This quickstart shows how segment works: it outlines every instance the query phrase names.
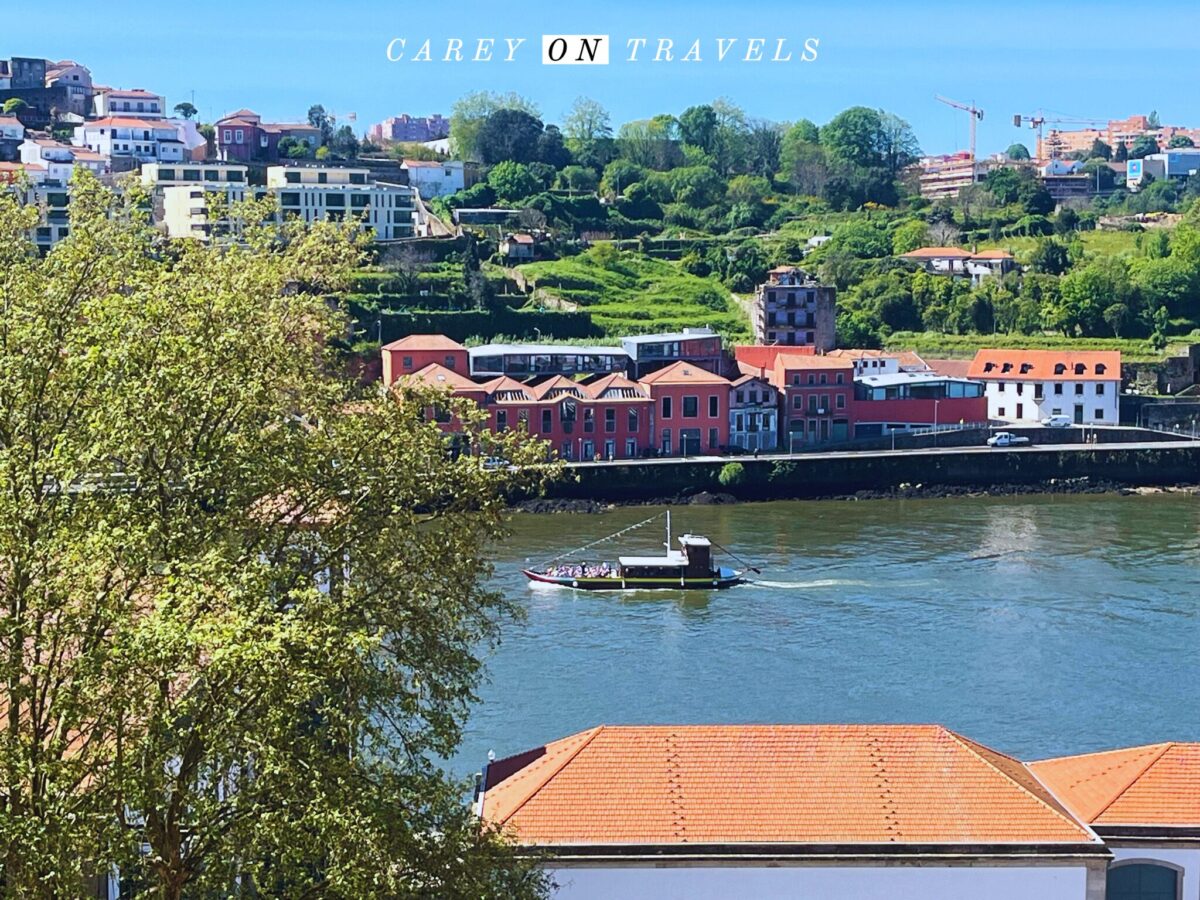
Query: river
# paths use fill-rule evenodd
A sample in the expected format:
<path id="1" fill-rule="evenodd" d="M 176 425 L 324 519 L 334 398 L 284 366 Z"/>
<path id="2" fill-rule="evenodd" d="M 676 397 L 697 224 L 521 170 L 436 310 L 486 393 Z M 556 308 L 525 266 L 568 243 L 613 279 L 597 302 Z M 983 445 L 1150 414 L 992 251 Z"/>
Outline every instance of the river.
<path id="1" fill-rule="evenodd" d="M 713 593 L 650 592 L 597 594 L 528 586 L 519 567 L 578 546 L 652 515 L 653 508 L 622 508 L 598 515 L 515 515 L 512 535 L 496 552 L 495 585 L 527 609 L 527 622 L 507 628 L 502 644 L 488 659 L 488 676 L 453 768 L 462 776 L 479 769 L 490 748 L 502 757 L 601 723 L 804 722 L 938 722 L 1008 753 L 1027 759 L 1163 740 L 1200 740 L 1200 498 L 1179 494 L 1154 496 L 1078 495 L 937 500 L 792 502 L 676 508 L 675 529 L 699 532 L 761 566 L 760 582 Z M 663 535 L 657 523 L 598 549 L 609 559 L 619 552 L 654 552 Z"/>

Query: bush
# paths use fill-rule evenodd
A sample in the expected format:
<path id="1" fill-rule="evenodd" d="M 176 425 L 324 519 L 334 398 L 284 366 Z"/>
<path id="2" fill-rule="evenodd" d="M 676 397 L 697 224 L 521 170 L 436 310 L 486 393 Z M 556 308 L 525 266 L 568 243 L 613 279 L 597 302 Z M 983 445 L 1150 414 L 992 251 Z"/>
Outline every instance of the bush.
<path id="1" fill-rule="evenodd" d="M 745 472 L 744 467 L 741 463 L 731 462 L 723 466 L 718 475 L 718 480 L 721 486 L 726 487 L 732 487 L 742 483 L 745 477 Z"/>

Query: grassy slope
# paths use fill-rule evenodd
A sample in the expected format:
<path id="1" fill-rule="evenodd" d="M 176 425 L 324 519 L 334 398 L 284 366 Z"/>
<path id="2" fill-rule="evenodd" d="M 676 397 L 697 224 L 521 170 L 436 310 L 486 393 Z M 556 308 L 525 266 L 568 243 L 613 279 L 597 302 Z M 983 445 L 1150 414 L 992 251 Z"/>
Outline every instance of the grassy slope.
<path id="1" fill-rule="evenodd" d="M 1122 231 L 1093 231 L 1080 232 L 1079 237 L 1083 244 L 1086 256 L 1134 256 L 1137 252 L 1138 233 Z M 1014 237 L 993 241 L 980 242 L 979 249 L 999 248 L 1009 250 L 1021 263 L 1027 263 L 1030 254 L 1040 239 L 1032 237 Z M 1071 238 L 1058 237 L 1061 242 Z"/>
<path id="2" fill-rule="evenodd" d="M 885 340 L 885 348 L 891 350 L 913 350 L 922 355 L 937 358 L 971 358 L 980 348 L 1075 349 L 1120 350 L 1125 361 L 1136 362 L 1161 361 L 1165 355 L 1155 350 L 1148 340 L 1137 339 L 1089 338 L 1072 339 L 1056 335 L 1022 335 L 1018 334 L 976 335 L 957 335 L 932 332 L 917 333 L 897 332 Z M 1180 345 L 1200 341 L 1200 331 L 1186 337 L 1172 339 Z"/>
<path id="3" fill-rule="evenodd" d="M 554 261 L 533 263 L 521 266 L 520 271 L 540 288 L 591 313 L 594 322 L 610 336 L 678 330 L 684 327 L 707 325 L 728 336 L 743 339 L 749 336 L 748 322 L 725 288 L 714 279 L 702 278 L 684 272 L 675 263 L 643 257 L 633 253 L 623 253 L 613 267 L 603 268 L 586 254 Z"/>

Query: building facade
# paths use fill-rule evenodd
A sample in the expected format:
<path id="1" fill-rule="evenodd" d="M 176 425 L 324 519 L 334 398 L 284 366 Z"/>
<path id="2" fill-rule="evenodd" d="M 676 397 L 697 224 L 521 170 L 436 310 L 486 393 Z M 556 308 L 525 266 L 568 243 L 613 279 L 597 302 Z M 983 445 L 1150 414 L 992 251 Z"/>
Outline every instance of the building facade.
<path id="1" fill-rule="evenodd" d="M 411 142 L 422 143 L 447 138 L 450 132 L 450 121 L 439 114 L 433 114 L 427 117 L 413 117 L 406 113 L 396 117 L 390 117 L 372 126 L 368 135 L 377 142 Z"/>
<path id="2" fill-rule="evenodd" d="M 944 376 L 933 372 L 896 372 L 889 374 L 866 375 L 856 378 L 854 389 L 854 437 L 859 438 L 874 437 L 921 428 L 939 428 L 958 425 L 982 425 L 988 423 L 988 403 L 983 384 L 965 378 Z"/>
<path id="3" fill-rule="evenodd" d="M 624 337 L 620 343 L 630 359 L 630 375 L 637 380 L 649 373 L 679 361 L 687 361 L 718 374 L 725 365 L 720 336 L 709 327 L 685 328 L 682 332 Z"/>
<path id="4" fill-rule="evenodd" d="M 766 378 L 754 375 L 743 375 L 731 383 L 729 407 L 730 423 L 729 446 L 749 452 L 773 452 L 778 449 L 779 411 L 779 394 Z"/>
<path id="5" fill-rule="evenodd" d="M 307 144 L 311 155 L 320 146 L 322 137 L 320 129 L 307 123 L 264 123 L 260 115 L 248 109 L 242 109 L 215 122 L 217 153 L 220 159 L 231 162 L 243 162 L 277 163 L 281 159 L 279 144 L 285 138 L 289 137 Z"/>
<path id="6" fill-rule="evenodd" d="M 159 119 L 167 117 L 166 97 L 141 89 L 125 90 L 106 88 L 97 91 L 93 98 L 93 112 L 96 117 L 101 118 L 120 116 L 142 119 Z"/>
<path id="7" fill-rule="evenodd" d="M 81 124 L 76 128 L 72 142 L 75 146 L 84 147 L 109 158 L 129 158 L 142 162 L 157 162 L 180 163 L 189 158 L 189 151 L 176 126 L 166 121 L 118 116 L 110 116 Z"/>
<path id="8" fill-rule="evenodd" d="M 442 162 L 404 159 L 400 168 L 407 173 L 409 185 L 417 190 L 423 199 L 449 195 L 465 189 L 465 167 L 463 161 L 449 160 Z"/>
<path id="9" fill-rule="evenodd" d="M 716 455 L 729 445 L 729 403 L 731 382 L 693 362 L 680 361 L 643 375 L 639 380 L 653 401 L 652 414 L 652 433 L 655 447 L 662 456 Z"/>
<path id="10" fill-rule="evenodd" d="M 792 266 L 779 266 L 769 272 L 767 283 L 757 286 L 751 316 L 755 340 L 759 343 L 792 346 L 810 346 L 821 352 L 832 350 L 835 344 L 836 288 L 821 284 L 807 275 L 802 269 Z"/>
<path id="11" fill-rule="evenodd" d="M 278 197 L 282 216 L 300 218 L 306 222 L 357 219 L 373 231 L 376 240 L 384 241 L 412 237 L 414 233 L 414 196 L 411 187 L 375 182 L 367 168 L 302 165 L 268 166 L 267 173 L 267 189 Z"/>
<path id="12" fill-rule="evenodd" d="M 1034 423 L 1051 416 L 1067 416 L 1078 425 L 1117 425 L 1119 421 L 1119 396 L 1121 381 L 1121 354 L 1117 351 L 1046 351 L 984 349 L 978 352 L 969 370 L 969 379 L 985 383 L 989 418 L 1012 422 Z"/>

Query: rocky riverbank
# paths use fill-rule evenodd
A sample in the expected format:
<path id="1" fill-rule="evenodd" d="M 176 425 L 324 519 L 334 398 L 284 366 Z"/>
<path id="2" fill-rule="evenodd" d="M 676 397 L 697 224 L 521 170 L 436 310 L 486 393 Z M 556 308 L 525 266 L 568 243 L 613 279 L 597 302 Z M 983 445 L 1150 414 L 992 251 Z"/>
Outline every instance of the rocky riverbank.
<path id="1" fill-rule="evenodd" d="M 1200 484 L 1168 485 L 1159 486 L 1131 485 L 1108 480 L 1080 477 L 1053 479 L 1037 483 L 1002 483 L 976 486 L 911 484 L 903 483 L 891 490 L 862 490 L 851 494 L 835 493 L 813 496 L 813 500 L 851 501 L 909 499 L 930 499 L 1051 494 L 1117 494 L 1126 496 L 1171 493 L 1182 493 L 1200 497 Z M 610 502 L 567 498 L 539 498 L 515 503 L 514 510 L 538 514 L 565 513 L 598 513 L 621 506 L 667 506 L 732 504 L 742 502 L 731 493 L 701 491 L 693 494 L 660 497 L 643 500 Z"/>

